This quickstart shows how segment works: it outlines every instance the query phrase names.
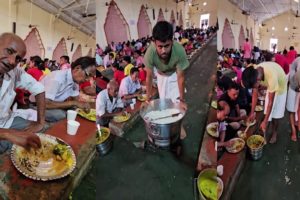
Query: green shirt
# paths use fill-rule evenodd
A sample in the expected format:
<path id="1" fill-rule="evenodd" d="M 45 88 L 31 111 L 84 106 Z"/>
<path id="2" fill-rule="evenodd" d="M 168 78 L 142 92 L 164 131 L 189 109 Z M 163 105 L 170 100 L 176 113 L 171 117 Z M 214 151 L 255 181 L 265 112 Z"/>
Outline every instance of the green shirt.
<path id="1" fill-rule="evenodd" d="M 144 57 L 144 61 L 145 67 L 152 69 L 155 67 L 158 71 L 169 74 L 175 72 L 177 68 L 183 71 L 189 67 L 189 62 L 188 62 L 185 50 L 182 45 L 177 42 L 174 41 L 172 46 L 171 55 L 169 62 L 165 64 L 161 61 L 156 51 L 155 44 L 153 43 L 150 44 L 146 52 Z"/>

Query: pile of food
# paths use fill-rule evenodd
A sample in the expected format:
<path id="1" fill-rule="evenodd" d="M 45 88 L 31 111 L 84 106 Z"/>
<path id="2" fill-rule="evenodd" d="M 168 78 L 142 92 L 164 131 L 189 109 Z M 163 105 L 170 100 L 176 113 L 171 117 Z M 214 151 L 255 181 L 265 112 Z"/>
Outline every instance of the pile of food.
<path id="1" fill-rule="evenodd" d="M 51 137 L 43 136 L 45 137 L 41 137 L 41 148 L 37 149 L 32 148 L 28 151 L 22 147 L 14 145 L 11 154 L 13 163 L 19 171 L 28 177 L 39 180 L 43 180 L 49 178 L 49 180 L 59 178 L 65 176 L 71 172 L 75 168 L 76 162 L 75 155 L 70 146 L 59 140 L 56 140 Z"/>
<path id="2" fill-rule="evenodd" d="M 219 137 L 218 126 L 218 122 L 213 122 L 209 124 L 208 124 L 206 128 L 208 134 L 212 136 L 213 137 L 217 137 L 215 138 Z"/>
<path id="3" fill-rule="evenodd" d="M 202 196 L 206 199 L 213 200 L 217 200 L 221 197 L 223 190 L 223 183 L 222 181 L 217 175 L 216 169 L 204 169 L 199 175 L 197 183 L 199 192 L 201 196 Z"/>
<path id="4" fill-rule="evenodd" d="M 116 123 L 121 123 L 126 121 L 130 119 L 131 115 L 130 113 L 125 113 L 121 115 L 114 116 L 113 119 Z"/>
<path id="5" fill-rule="evenodd" d="M 258 135 L 254 135 L 250 136 L 247 140 L 247 146 L 252 149 L 256 149 L 261 148 L 264 144 L 264 138 L 262 136 Z"/>
<path id="6" fill-rule="evenodd" d="M 243 119 L 241 123 L 243 126 L 252 126 L 256 124 L 256 120 L 254 119 L 252 122 L 248 121 L 246 123 Z"/>
<path id="7" fill-rule="evenodd" d="M 256 113 L 257 112 L 260 112 L 264 110 L 264 107 L 261 105 L 257 105 L 255 108 Z"/>
<path id="8" fill-rule="evenodd" d="M 230 153 L 237 153 L 241 151 L 241 149 L 242 151 L 245 145 L 245 141 L 243 139 L 239 138 L 234 138 L 229 141 L 229 146 L 226 146 L 226 150 Z"/>
<path id="9" fill-rule="evenodd" d="M 136 98 L 140 101 L 146 101 L 147 97 L 147 95 L 145 94 L 141 94 Z"/>
<path id="10" fill-rule="evenodd" d="M 151 111 L 145 114 L 144 119 L 153 123 L 160 124 L 170 124 L 178 121 L 183 118 L 183 114 L 181 114 L 180 110 L 175 108 L 171 108 L 167 109 L 154 111 Z"/>
<path id="11" fill-rule="evenodd" d="M 87 113 L 83 110 L 81 109 L 76 110 L 78 111 L 78 115 L 80 115 L 82 117 L 91 121 L 96 121 L 96 110 L 94 109 L 90 109 L 90 111 L 91 112 Z"/>
<path id="12" fill-rule="evenodd" d="M 110 134 L 110 130 L 107 128 L 103 127 L 100 129 L 101 135 L 97 132 L 96 136 L 97 142 L 96 144 L 100 144 L 107 140 L 107 138 L 108 138 Z"/>
<path id="13" fill-rule="evenodd" d="M 217 109 L 217 101 L 213 100 L 211 103 L 211 107 L 215 109 Z"/>

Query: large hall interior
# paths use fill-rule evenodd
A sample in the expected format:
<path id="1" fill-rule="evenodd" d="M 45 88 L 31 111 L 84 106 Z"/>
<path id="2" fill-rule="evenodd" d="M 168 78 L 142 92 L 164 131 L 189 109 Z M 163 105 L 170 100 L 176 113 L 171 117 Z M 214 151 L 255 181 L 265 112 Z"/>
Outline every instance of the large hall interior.
<path id="1" fill-rule="evenodd" d="M 63 199 L 136 200 L 190 200 L 194 199 L 209 200 L 263 200 L 300 199 L 299 141 L 300 137 L 300 68 L 299 47 L 300 31 L 300 0 L 7 0 L 0 3 L 0 87 L 0 199 L 40 199 L 59 200 Z"/>

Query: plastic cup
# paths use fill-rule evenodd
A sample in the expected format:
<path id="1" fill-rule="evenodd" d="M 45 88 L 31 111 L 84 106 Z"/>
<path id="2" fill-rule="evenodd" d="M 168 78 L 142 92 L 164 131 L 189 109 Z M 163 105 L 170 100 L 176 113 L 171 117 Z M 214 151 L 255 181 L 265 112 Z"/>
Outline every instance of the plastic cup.
<path id="1" fill-rule="evenodd" d="M 77 112 L 73 110 L 68 110 L 67 113 L 67 120 L 75 120 L 77 115 Z"/>
<path id="2" fill-rule="evenodd" d="M 76 121 L 72 120 L 68 120 L 67 125 L 67 133 L 70 135 L 76 135 L 78 129 L 80 125 L 80 123 Z"/>
<path id="3" fill-rule="evenodd" d="M 133 104 L 137 103 L 136 102 L 136 98 L 133 98 L 132 101 Z"/>
<path id="4" fill-rule="evenodd" d="M 134 109 L 135 104 L 133 103 L 132 104 L 131 102 L 130 107 L 133 111 Z"/>

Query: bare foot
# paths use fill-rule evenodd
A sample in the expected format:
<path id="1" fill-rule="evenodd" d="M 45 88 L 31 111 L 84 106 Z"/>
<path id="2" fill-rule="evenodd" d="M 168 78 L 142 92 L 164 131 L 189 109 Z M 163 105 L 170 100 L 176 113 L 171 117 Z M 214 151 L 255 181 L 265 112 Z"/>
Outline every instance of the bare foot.
<path id="1" fill-rule="evenodd" d="M 276 143 L 277 139 L 277 134 L 275 133 L 273 133 L 271 138 L 269 142 L 271 144 L 272 144 Z"/>
<path id="2" fill-rule="evenodd" d="M 291 138 L 292 141 L 296 142 L 297 140 L 297 138 L 296 133 L 292 133 Z"/>

